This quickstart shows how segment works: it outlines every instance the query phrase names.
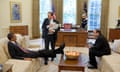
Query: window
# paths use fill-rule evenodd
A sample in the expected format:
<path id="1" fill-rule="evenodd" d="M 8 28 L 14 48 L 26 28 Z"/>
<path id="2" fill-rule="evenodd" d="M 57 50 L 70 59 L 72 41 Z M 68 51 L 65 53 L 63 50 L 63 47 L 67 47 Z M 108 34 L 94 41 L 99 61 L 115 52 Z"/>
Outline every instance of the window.
<path id="1" fill-rule="evenodd" d="M 40 0 L 40 32 L 41 30 L 42 32 L 41 27 L 45 18 L 47 18 L 47 15 L 49 11 L 53 11 L 51 9 L 51 3 L 52 5 L 51 0 Z"/>
<path id="2" fill-rule="evenodd" d="M 89 1 L 88 8 L 88 30 L 93 30 L 97 28 L 98 30 L 100 28 L 100 24 L 101 12 L 101 1 L 103 0 L 89 0 L 88 3 Z M 73 25 L 76 25 L 77 11 L 76 13 L 77 9 L 77 6 L 76 8 L 77 4 L 77 0 L 63 0 L 63 25 L 65 23 L 69 23 Z M 42 31 L 41 28 L 43 22 L 46 17 L 47 19 L 47 15 L 48 11 L 52 11 L 52 0 L 40 0 L 40 31 Z"/>
<path id="3" fill-rule="evenodd" d="M 76 0 L 63 0 L 63 24 L 66 23 L 72 23 L 72 25 L 75 25 L 76 23 Z"/>
<path id="4" fill-rule="evenodd" d="M 100 29 L 100 25 L 101 11 L 101 0 L 91 0 L 89 1 L 88 12 L 88 30 Z"/>

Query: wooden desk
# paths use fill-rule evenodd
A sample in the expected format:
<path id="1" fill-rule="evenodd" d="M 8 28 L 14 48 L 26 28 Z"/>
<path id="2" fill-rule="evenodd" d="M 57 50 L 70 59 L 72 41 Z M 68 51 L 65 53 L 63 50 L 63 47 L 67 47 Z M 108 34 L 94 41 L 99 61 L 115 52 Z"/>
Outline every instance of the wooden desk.
<path id="1" fill-rule="evenodd" d="M 111 41 L 116 39 L 120 39 L 120 29 L 109 29 L 109 40 Z"/>
<path id="2" fill-rule="evenodd" d="M 88 34 L 87 32 L 74 29 L 68 30 L 61 29 L 58 33 L 58 36 L 57 40 L 56 45 L 59 45 L 63 42 L 65 42 L 66 46 L 76 46 L 79 47 L 77 46 L 81 47 L 86 45 Z"/>

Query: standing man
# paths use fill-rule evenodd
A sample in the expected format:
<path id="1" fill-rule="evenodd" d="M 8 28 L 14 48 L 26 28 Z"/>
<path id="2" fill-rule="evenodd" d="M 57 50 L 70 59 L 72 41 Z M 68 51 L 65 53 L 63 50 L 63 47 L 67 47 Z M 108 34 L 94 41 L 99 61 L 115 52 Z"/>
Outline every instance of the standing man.
<path id="1" fill-rule="evenodd" d="M 97 63 L 95 57 L 96 56 L 100 57 L 104 55 L 108 55 L 112 53 L 111 52 L 107 39 L 102 35 L 100 30 L 97 29 L 93 31 L 94 35 L 96 39 L 95 43 L 91 48 L 90 46 L 89 53 L 89 61 L 90 59 L 89 63 L 88 68 L 97 68 Z"/>
<path id="2" fill-rule="evenodd" d="M 42 38 L 44 38 L 45 42 L 45 47 L 48 51 L 49 47 L 49 43 L 51 43 L 51 47 L 53 51 L 55 49 L 55 45 L 57 38 L 57 32 L 60 30 L 59 23 L 57 20 L 53 19 L 53 13 L 52 12 L 48 12 L 48 18 L 45 19 L 42 26 Z M 52 62 L 54 60 L 52 57 Z"/>
<path id="3" fill-rule="evenodd" d="M 85 29 L 86 31 L 87 29 L 87 21 L 88 23 L 87 14 L 85 13 L 83 13 L 82 18 L 81 28 Z"/>

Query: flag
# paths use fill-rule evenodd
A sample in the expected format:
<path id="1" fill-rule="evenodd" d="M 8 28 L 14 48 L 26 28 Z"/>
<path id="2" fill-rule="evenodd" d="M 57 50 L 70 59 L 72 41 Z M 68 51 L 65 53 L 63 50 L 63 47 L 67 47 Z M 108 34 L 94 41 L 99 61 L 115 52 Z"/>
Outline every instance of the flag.
<path id="1" fill-rule="evenodd" d="M 83 5 L 83 11 L 82 16 L 83 18 L 87 16 L 87 2 L 85 1 Z"/>
<path id="2" fill-rule="evenodd" d="M 54 5 L 53 0 L 52 1 L 52 7 L 53 19 L 56 19 L 56 14 L 55 11 L 56 13 Z"/>

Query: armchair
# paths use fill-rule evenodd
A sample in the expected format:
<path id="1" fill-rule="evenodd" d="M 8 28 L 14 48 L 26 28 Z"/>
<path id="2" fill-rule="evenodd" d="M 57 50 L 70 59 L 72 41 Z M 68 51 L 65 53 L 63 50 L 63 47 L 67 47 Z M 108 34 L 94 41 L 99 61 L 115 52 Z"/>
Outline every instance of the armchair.
<path id="1" fill-rule="evenodd" d="M 6 38 L 1 38 L 0 41 L 0 64 L 4 64 L 2 65 L 7 64 L 12 64 L 13 65 L 12 70 L 12 72 L 37 72 L 40 68 L 41 60 L 40 62 L 41 59 L 40 58 L 36 59 L 32 59 L 31 61 L 20 60 L 16 59 L 11 59 L 11 58 L 8 52 L 8 46 L 7 48 L 8 39 Z M 24 44 L 23 41 L 24 37 L 21 36 L 20 38 L 20 35 L 15 35 L 17 36 L 17 40 L 19 44 L 20 42 L 20 45 L 25 46 L 27 46 L 22 44 Z"/>

